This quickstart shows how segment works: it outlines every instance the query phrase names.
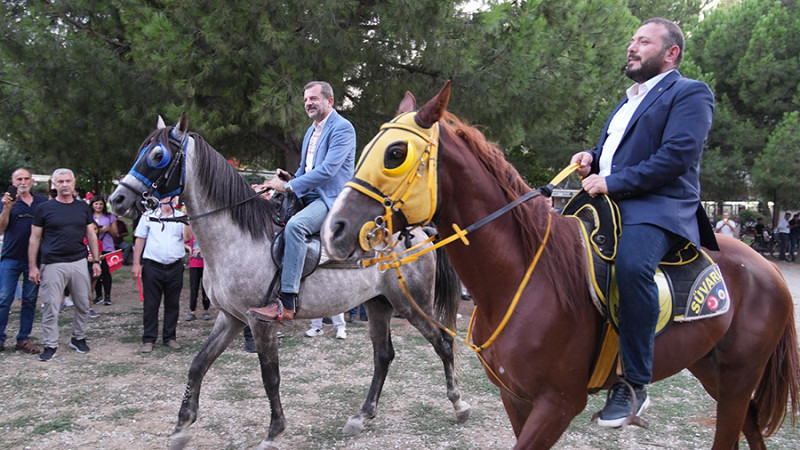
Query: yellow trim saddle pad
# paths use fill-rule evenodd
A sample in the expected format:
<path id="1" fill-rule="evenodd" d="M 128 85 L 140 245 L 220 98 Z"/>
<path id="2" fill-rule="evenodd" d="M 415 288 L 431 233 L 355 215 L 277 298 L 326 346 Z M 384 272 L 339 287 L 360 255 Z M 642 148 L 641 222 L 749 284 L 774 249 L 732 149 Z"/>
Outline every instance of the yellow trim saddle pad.
<path id="1" fill-rule="evenodd" d="M 600 389 L 614 368 L 618 351 L 619 298 L 616 285 L 613 262 L 616 256 L 616 247 L 621 231 L 621 223 L 618 206 L 606 195 L 591 197 L 582 190 L 567 203 L 562 212 L 563 215 L 578 218 L 583 242 L 587 257 L 587 267 L 590 284 L 589 289 L 594 303 L 606 322 L 598 349 L 589 386 L 590 391 Z M 670 253 L 660 264 L 655 276 L 659 291 L 659 316 L 656 329 L 656 336 L 666 330 L 673 321 L 687 321 L 717 316 L 728 311 L 730 305 L 728 292 L 719 268 L 705 252 L 688 242 L 684 247 Z"/>

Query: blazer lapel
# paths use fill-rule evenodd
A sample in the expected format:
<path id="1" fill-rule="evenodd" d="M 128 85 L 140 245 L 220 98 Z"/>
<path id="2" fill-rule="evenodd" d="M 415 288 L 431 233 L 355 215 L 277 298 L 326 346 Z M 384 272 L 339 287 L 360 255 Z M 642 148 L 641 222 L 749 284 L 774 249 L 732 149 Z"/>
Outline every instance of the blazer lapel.
<path id="1" fill-rule="evenodd" d="M 627 126 L 622 139 L 624 140 L 633 126 L 647 109 L 678 79 L 681 75 L 676 71 L 668 75 L 657 84 L 651 91 L 647 93 L 645 97 L 637 108 Z"/>

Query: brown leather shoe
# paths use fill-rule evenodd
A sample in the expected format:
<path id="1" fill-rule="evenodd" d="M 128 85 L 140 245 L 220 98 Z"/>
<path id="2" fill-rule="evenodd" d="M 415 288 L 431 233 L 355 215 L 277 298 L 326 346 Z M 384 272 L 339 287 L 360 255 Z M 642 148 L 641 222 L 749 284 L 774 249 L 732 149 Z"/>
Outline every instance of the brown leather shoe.
<path id="1" fill-rule="evenodd" d="M 271 322 L 275 321 L 282 322 L 285 320 L 290 321 L 294 319 L 294 311 L 285 309 L 280 301 L 274 301 L 263 307 L 259 308 L 250 308 L 247 313 L 259 320 L 264 321 Z"/>
<path id="2" fill-rule="evenodd" d="M 170 340 L 165 342 L 165 345 L 170 348 L 176 350 L 181 348 L 180 344 L 175 340 Z"/>
<path id="3" fill-rule="evenodd" d="M 42 353 L 40 349 L 29 341 L 30 340 L 26 340 L 21 342 L 17 342 L 15 348 L 20 351 L 30 354 L 37 354 Z"/>

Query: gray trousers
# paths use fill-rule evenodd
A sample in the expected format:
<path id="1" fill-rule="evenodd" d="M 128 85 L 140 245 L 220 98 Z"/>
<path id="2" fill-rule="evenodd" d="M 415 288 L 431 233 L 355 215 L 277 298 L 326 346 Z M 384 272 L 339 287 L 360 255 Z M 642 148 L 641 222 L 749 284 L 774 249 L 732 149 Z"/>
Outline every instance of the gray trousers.
<path id="1" fill-rule="evenodd" d="M 43 264 L 40 268 L 41 276 L 39 294 L 44 305 L 42 315 L 42 344 L 46 347 L 57 348 L 59 339 L 58 317 L 64 289 L 69 285 L 70 291 L 70 296 L 74 304 L 74 314 L 72 332 L 72 337 L 78 340 L 85 339 L 88 320 L 88 314 L 91 285 L 86 259 L 81 259 L 76 262 Z"/>

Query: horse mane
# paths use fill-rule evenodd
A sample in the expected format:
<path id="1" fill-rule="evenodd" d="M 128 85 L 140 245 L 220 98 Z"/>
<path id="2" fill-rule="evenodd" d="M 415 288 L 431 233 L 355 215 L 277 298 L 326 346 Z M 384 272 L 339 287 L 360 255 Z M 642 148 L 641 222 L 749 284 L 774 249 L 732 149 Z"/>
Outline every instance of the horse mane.
<path id="1" fill-rule="evenodd" d="M 194 156 L 196 163 L 195 171 L 198 175 L 198 186 L 201 196 L 206 198 L 214 209 L 239 204 L 229 210 L 233 221 L 243 232 L 248 232 L 254 240 L 259 241 L 268 237 L 272 227 L 272 218 L 277 205 L 259 196 L 251 199 L 255 193 L 251 187 L 224 157 L 215 150 L 197 133 L 189 133 L 195 140 Z"/>
<path id="2" fill-rule="evenodd" d="M 224 157 L 220 154 L 198 134 L 194 132 L 188 132 L 195 142 L 194 153 L 194 169 L 197 174 L 196 180 L 197 184 L 192 188 L 197 189 L 199 196 L 207 201 L 209 211 L 238 204 L 243 203 L 226 211 L 242 232 L 250 233 L 251 237 L 256 241 L 267 239 L 272 228 L 272 219 L 276 206 L 271 202 L 259 196 L 252 198 L 255 193 L 248 183 L 244 179 L 227 161 Z M 145 140 L 143 147 L 155 141 L 165 143 L 169 142 L 171 128 L 162 128 L 154 132 Z"/>
<path id="3" fill-rule="evenodd" d="M 579 273 L 582 278 L 586 272 L 581 246 L 576 243 L 577 234 L 575 228 L 566 223 L 565 218 L 550 211 L 549 205 L 542 196 L 538 196 L 514 208 L 511 213 L 514 220 L 518 225 L 520 247 L 525 261 L 532 261 L 543 240 L 547 225 L 548 215 L 552 216 L 550 235 L 536 270 L 541 270 L 550 281 L 559 300 L 567 311 L 575 311 L 573 300 L 585 297 L 586 283 L 578 281 L 568 274 Z M 440 122 L 446 132 L 452 133 L 463 141 L 477 159 L 485 171 L 491 175 L 505 194 L 506 201 L 511 202 L 532 190 L 508 161 L 496 144 L 489 142 L 480 130 L 449 112 L 445 112 L 444 116 Z"/>

